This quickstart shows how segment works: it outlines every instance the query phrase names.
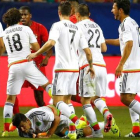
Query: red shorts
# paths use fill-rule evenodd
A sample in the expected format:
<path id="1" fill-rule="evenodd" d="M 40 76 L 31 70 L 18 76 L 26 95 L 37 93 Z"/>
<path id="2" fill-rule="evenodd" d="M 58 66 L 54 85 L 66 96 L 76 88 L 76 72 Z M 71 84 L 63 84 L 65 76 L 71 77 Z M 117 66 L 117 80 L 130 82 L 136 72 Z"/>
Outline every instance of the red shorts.
<path id="1" fill-rule="evenodd" d="M 39 66 L 43 59 L 43 55 L 42 55 L 38 57 L 34 60 L 37 66 L 41 72 L 45 75 L 46 75 L 45 67 L 39 67 Z M 32 84 L 27 81 L 25 81 L 22 87 L 23 88 L 29 88 L 30 87 L 34 90 L 36 90 L 43 91 L 44 89 L 40 87 L 39 86 L 37 90 Z"/>

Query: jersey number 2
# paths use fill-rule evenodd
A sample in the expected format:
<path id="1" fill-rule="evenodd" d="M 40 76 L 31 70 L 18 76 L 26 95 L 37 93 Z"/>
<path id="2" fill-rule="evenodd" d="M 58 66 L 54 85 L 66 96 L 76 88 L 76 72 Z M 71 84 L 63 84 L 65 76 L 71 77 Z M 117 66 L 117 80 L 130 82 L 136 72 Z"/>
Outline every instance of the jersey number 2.
<path id="1" fill-rule="evenodd" d="M 20 35 L 16 33 L 16 35 L 15 33 L 12 37 L 13 43 L 14 48 L 15 46 L 16 51 L 19 51 L 23 49 L 21 48 L 23 48 L 21 43 L 20 40 Z M 8 42 L 11 52 L 13 52 L 13 50 L 10 40 L 9 35 L 5 38 L 9 41 Z"/>

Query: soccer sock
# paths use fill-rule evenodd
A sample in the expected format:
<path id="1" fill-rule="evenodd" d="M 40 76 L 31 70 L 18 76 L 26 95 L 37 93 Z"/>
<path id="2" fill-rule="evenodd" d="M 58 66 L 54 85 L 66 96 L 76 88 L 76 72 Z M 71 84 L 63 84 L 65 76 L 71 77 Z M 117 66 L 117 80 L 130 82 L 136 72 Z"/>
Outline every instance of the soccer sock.
<path id="1" fill-rule="evenodd" d="M 13 113 L 16 114 L 20 112 L 19 110 L 19 106 L 18 99 L 17 96 L 15 102 L 13 109 Z"/>
<path id="2" fill-rule="evenodd" d="M 99 130 L 100 128 L 97 121 L 96 115 L 91 105 L 92 104 L 87 104 L 83 106 L 83 109 L 87 119 L 91 126 L 94 130 L 95 131 Z"/>
<path id="3" fill-rule="evenodd" d="M 105 126 L 104 122 L 98 122 L 100 129 L 101 130 L 103 130 Z"/>
<path id="4" fill-rule="evenodd" d="M 6 102 L 4 108 L 3 114 L 4 122 L 4 131 L 9 131 L 9 127 L 11 122 L 12 122 L 13 108 L 14 104 L 12 103 Z"/>
<path id="5" fill-rule="evenodd" d="M 136 100 L 135 99 L 130 103 L 129 108 L 130 108 L 135 112 L 140 115 L 140 103 Z"/>
<path id="6" fill-rule="evenodd" d="M 75 133 L 76 131 L 76 127 L 74 123 L 70 123 L 69 126 L 69 133 Z"/>
<path id="7" fill-rule="evenodd" d="M 49 90 L 52 86 L 52 84 L 50 84 L 46 86 L 46 89 L 45 89 L 48 94 Z"/>
<path id="8" fill-rule="evenodd" d="M 68 105 L 62 101 L 59 101 L 56 106 L 56 108 L 60 110 L 60 112 L 70 119 L 73 123 L 77 124 L 78 120 L 78 117 L 74 114 L 75 113 L 71 114 L 71 110 L 70 110 Z"/>
<path id="9" fill-rule="evenodd" d="M 74 113 L 75 115 L 75 110 L 72 104 L 68 104 L 69 107 L 71 111 L 71 115 L 72 114 Z"/>
<path id="10" fill-rule="evenodd" d="M 129 109 L 130 115 L 132 123 L 132 131 L 133 133 L 137 133 L 140 132 L 140 127 L 139 118 L 139 114 L 138 114 L 135 112 L 130 108 Z"/>
<path id="11" fill-rule="evenodd" d="M 95 100 L 94 103 L 95 105 L 101 113 L 102 114 L 104 115 L 105 113 L 109 113 L 109 110 L 105 102 L 106 101 L 104 101 L 100 98 L 99 98 Z"/>

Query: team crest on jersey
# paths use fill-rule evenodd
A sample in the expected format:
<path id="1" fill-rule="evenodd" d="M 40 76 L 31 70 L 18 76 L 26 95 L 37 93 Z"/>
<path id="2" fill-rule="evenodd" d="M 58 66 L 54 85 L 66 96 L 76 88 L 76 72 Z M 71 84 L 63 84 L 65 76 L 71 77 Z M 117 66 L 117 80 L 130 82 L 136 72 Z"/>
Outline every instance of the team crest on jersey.
<path id="1" fill-rule="evenodd" d="M 41 122 L 36 122 L 36 125 L 39 126 L 41 125 Z"/>

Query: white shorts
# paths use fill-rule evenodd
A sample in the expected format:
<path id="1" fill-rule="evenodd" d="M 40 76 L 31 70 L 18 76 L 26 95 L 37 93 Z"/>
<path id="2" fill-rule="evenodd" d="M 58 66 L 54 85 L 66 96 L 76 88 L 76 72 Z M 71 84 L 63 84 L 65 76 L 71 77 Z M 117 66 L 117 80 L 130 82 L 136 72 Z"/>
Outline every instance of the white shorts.
<path id="1" fill-rule="evenodd" d="M 52 89 L 52 95 L 76 95 L 76 83 L 78 78 L 78 74 L 80 73 L 76 72 L 78 73 L 68 72 L 57 72 L 59 73 L 54 73 L 54 76 L 52 84 L 53 84 Z"/>
<path id="2" fill-rule="evenodd" d="M 128 93 L 135 94 L 139 92 L 140 92 L 140 72 L 136 72 L 138 73 L 123 73 L 122 77 L 120 79 L 119 87 L 120 93 Z"/>
<path id="3" fill-rule="evenodd" d="M 90 74 L 87 74 L 87 72 L 89 68 L 90 67 L 85 67 L 84 69 L 80 70 L 79 85 L 79 93 L 80 91 L 79 95 L 83 97 L 91 97 L 95 96 L 104 97 L 106 95 L 107 83 L 107 72 L 105 67 L 96 66 L 94 65 L 95 74 L 95 78 L 93 79 L 90 78 Z"/>
<path id="4" fill-rule="evenodd" d="M 26 80 L 36 87 L 37 89 L 40 86 L 45 85 L 48 81 L 48 80 L 37 67 L 35 63 L 33 62 L 35 61 L 30 61 L 32 62 L 26 62 L 18 64 L 15 64 L 10 67 L 9 72 L 7 86 L 7 94 L 11 95 L 15 95 L 20 94 L 20 91 L 23 84 L 25 80 Z"/>

